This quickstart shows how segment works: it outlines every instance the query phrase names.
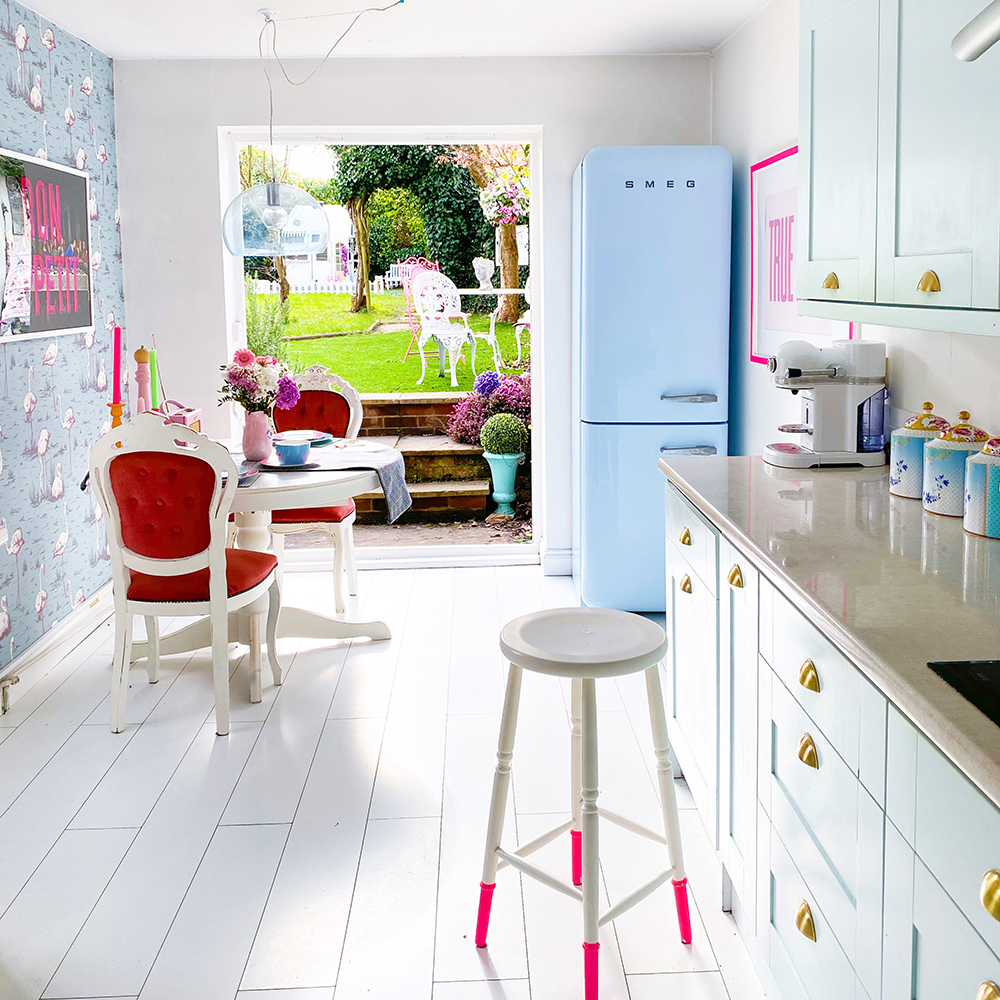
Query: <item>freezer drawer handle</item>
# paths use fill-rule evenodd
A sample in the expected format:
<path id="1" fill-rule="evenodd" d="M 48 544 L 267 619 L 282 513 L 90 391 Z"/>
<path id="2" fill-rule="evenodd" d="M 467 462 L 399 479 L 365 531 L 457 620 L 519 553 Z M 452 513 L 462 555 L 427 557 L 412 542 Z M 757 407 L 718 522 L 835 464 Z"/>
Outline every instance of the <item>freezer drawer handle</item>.
<path id="1" fill-rule="evenodd" d="M 697 447 L 677 448 L 660 447 L 660 454 L 683 455 L 716 455 L 718 452 L 716 446 L 695 446 Z"/>
<path id="2" fill-rule="evenodd" d="M 697 403 L 701 404 L 708 403 L 718 403 L 718 395 L 706 393 L 706 394 L 667 395 L 665 394 L 660 396 L 661 401 L 684 403 Z"/>

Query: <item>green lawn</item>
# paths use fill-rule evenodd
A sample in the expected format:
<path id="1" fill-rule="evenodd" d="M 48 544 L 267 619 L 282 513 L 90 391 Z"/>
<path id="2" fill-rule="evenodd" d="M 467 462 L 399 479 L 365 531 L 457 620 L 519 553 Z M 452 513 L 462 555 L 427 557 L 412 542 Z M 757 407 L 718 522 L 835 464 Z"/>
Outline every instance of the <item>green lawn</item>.
<path id="1" fill-rule="evenodd" d="M 288 335 L 299 336 L 309 333 L 352 331 L 350 335 L 288 342 L 290 365 L 297 371 L 319 362 L 346 379 L 360 392 L 374 393 L 451 391 L 450 374 L 438 379 L 436 346 L 432 340 L 425 349 L 427 376 L 422 386 L 415 385 L 420 374 L 420 359 L 415 349 L 403 360 L 412 335 L 408 331 L 364 333 L 376 319 L 389 320 L 405 317 L 405 300 L 400 292 L 374 296 L 374 312 L 350 314 L 348 295 L 292 295 Z M 497 324 L 497 332 L 505 373 L 515 372 L 510 366 L 517 357 L 516 342 L 511 324 Z M 471 391 L 473 380 L 469 352 L 467 348 L 457 369 L 458 391 Z M 477 367 L 480 372 L 492 368 L 491 352 L 486 342 L 477 338 Z M 489 330 L 489 315 L 473 314 L 469 321 L 474 330 Z M 522 331 L 522 366 L 530 360 L 530 335 Z"/>

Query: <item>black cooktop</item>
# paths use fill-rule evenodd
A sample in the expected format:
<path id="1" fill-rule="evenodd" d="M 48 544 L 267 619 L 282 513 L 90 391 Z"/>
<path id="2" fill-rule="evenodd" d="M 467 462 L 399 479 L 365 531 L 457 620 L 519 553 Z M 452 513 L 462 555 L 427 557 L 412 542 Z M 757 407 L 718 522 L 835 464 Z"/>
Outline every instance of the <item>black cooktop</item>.
<path id="1" fill-rule="evenodd" d="M 929 662 L 928 666 L 996 724 L 1000 726 L 1000 660 L 982 660 L 980 661 L 957 661 Z"/>

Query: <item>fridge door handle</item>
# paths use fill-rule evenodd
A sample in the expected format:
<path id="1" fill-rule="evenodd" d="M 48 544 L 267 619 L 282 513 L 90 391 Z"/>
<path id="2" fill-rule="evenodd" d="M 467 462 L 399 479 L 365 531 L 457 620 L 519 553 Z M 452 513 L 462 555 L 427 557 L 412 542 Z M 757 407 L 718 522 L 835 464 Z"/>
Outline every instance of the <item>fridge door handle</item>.
<path id="1" fill-rule="evenodd" d="M 701 456 L 712 455 L 717 455 L 718 451 L 715 446 L 707 445 L 702 446 L 674 448 L 664 447 L 660 448 L 660 454 L 681 455 L 697 455 Z"/>
<path id="2" fill-rule="evenodd" d="M 709 403 L 718 403 L 718 398 L 717 394 L 706 393 L 702 394 L 670 395 L 663 394 L 660 398 L 662 401 L 684 403 L 698 403 L 702 404 Z"/>

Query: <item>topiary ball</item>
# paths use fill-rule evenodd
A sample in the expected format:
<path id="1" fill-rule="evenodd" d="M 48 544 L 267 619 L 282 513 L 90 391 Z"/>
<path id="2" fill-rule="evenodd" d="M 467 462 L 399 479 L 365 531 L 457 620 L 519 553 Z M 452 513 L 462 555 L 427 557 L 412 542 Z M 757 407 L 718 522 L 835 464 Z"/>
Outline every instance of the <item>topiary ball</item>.
<path id="1" fill-rule="evenodd" d="M 520 454 L 525 451 L 528 439 L 527 431 L 522 420 L 510 413 L 499 413 L 489 418 L 483 425 L 480 435 L 480 443 L 485 452 L 492 454 Z"/>

